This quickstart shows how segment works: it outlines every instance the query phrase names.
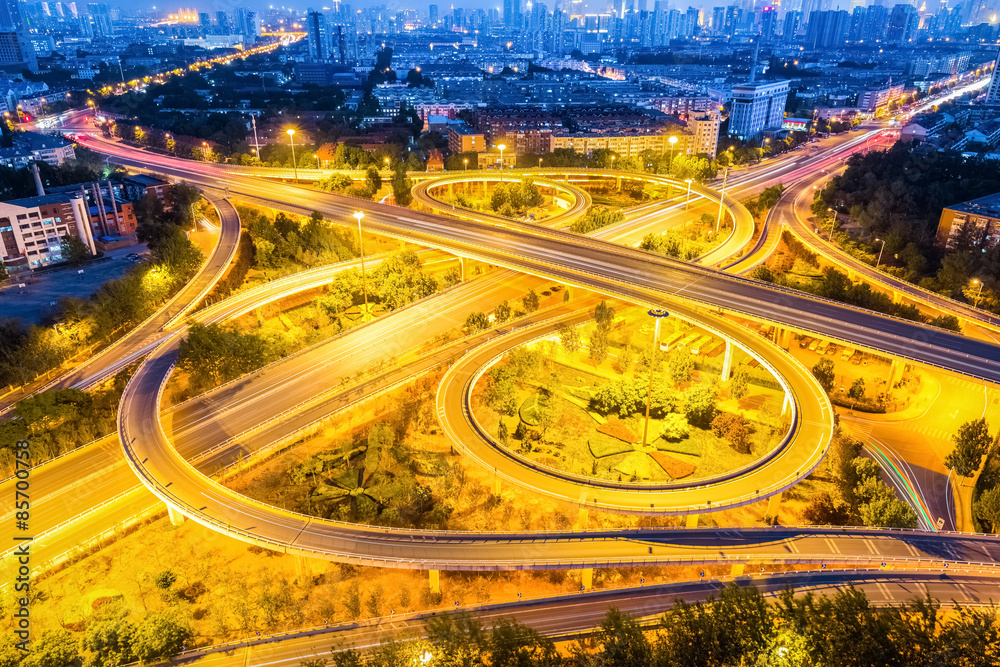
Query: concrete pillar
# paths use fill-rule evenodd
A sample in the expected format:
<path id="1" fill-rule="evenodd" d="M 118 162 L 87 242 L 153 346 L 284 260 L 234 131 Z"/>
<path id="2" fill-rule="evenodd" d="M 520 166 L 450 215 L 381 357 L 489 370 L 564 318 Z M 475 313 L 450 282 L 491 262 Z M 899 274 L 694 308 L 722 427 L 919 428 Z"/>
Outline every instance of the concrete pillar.
<path id="1" fill-rule="evenodd" d="M 892 300 L 894 304 L 900 304 L 902 301 L 902 294 L 896 291 L 892 291 Z"/>
<path id="2" fill-rule="evenodd" d="M 460 264 L 460 280 L 464 282 L 465 280 L 464 258 L 461 256 L 458 257 Z"/>
<path id="3" fill-rule="evenodd" d="M 496 497 L 501 495 L 501 482 L 498 476 L 495 475 L 495 478 L 493 486 L 493 493 Z"/>
<path id="4" fill-rule="evenodd" d="M 178 510 L 173 507 L 174 506 L 167 504 L 168 514 L 171 524 L 175 526 L 179 526 L 183 524 L 185 520 L 185 516 Z"/>
<path id="5" fill-rule="evenodd" d="M 891 393 L 895 384 L 902 378 L 902 375 L 905 368 L 905 362 L 898 359 L 892 359 L 887 385 L 887 392 Z"/>
<path id="6" fill-rule="evenodd" d="M 780 509 L 780 504 L 783 493 L 779 493 L 772 496 L 768 499 L 768 503 L 766 515 L 770 518 L 771 523 L 773 524 L 777 522 L 777 515 Z"/>
<path id="7" fill-rule="evenodd" d="M 778 343 L 781 348 L 785 350 L 789 349 L 791 338 L 791 333 L 789 329 L 785 328 L 781 328 L 779 334 Z"/>
<path id="8" fill-rule="evenodd" d="M 697 528 L 698 524 L 699 514 L 688 514 L 686 520 L 686 528 Z"/>
<path id="9" fill-rule="evenodd" d="M 582 587 L 590 591 L 593 587 L 593 568 L 586 568 L 582 570 Z"/>
<path id="10" fill-rule="evenodd" d="M 744 575 L 745 564 L 740 563 L 732 565 L 731 574 L 732 577 L 736 577 Z"/>
<path id="11" fill-rule="evenodd" d="M 441 593 L 440 582 L 440 575 L 439 570 L 433 569 L 429 571 L 429 588 L 432 593 Z"/>
<path id="12" fill-rule="evenodd" d="M 731 341 L 727 338 L 725 341 L 725 350 L 722 370 L 721 375 L 721 381 L 726 382 L 729 378 L 731 370 L 732 356 L 732 349 L 733 347 Z"/>

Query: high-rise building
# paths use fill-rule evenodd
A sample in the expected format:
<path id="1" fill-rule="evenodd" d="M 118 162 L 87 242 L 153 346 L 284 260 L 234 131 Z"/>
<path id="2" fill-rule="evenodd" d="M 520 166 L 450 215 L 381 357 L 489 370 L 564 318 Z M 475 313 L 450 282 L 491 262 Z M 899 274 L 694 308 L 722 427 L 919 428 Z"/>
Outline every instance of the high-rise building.
<path id="1" fill-rule="evenodd" d="M 886 42 L 896 44 L 903 44 L 912 41 L 916 36 L 920 18 L 916 8 L 909 4 L 895 4 L 891 10 L 885 38 Z"/>
<path id="2" fill-rule="evenodd" d="M 886 7 L 876 4 L 866 8 L 860 35 L 860 41 L 867 42 L 879 42 L 884 41 L 889 20 L 889 11 Z"/>
<path id="3" fill-rule="evenodd" d="M 988 90 L 986 99 L 986 103 L 992 105 L 1000 105 L 1000 52 L 998 52 L 995 62 L 991 80 Z"/>
<path id="4" fill-rule="evenodd" d="M 0 31 L 0 66 L 20 65 L 34 72 L 39 71 L 36 55 L 29 36 L 27 32 Z"/>
<path id="5" fill-rule="evenodd" d="M 850 16 L 845 10 L 832 10 L 828 11 L 813 11 L 810 15 L 806 36 L 806 43 L 811 49 L 827 48 L 842 45 L 847 38 L 850 25 Z"/>
<path id="6" fill-rule="evenodd" d="M 782 34 L 785 40 L 791 40 L 795 38 L 801 26 L 802 18 L 802 11 L 790 11 L 786 11 Z"/>
<path id="7" fill-rule="evenodd" d="M 255 11 L 240 6 L 236 11 L 236 25 L 237 33 L 244 36 L 248 41 L 253 41 L 261 35 L 260 24 Z"/>
<path id="8" fill-rule="evenodd" d="M 728 132 L 729 136 L 746 141 L 758 138 L 762 131 L 769 128 L 780 128 L 784 117 L 784 110 L 789 87 L 789 81 L 777 81 L 775 82 L 737 85 L 733 87 Z"/>
<path id="9" fill-rule="evenodd" d="M 207 31 L 211 28 L 211 19 L 210 15 L 206 12 L 199 12 L 198 15 L 199 20 L 199 24 L 201 28 Z"/>
<path id="10" fill-rule="evenodd" d="M 434 4 L 430 4 L 428 8 L 428 16 L 430 23 L 434 24 L 438 21 L 439 13 L 438 5 Z"/>
<path id="11" fill-rule="evenodd" d="M 314 11 L 307 14 L 306 27 L 308 40 L 309 56 L 312 61 L 317 62 L 324 62 L 329 60 L 331 56 L 331 36 L 324 13 Z"/>
<path id="12" fill-rule="evenodd" d="M 714 7 L 712 12 L 711 29 L 714 32 L 722 32 L 724 28 L 726 8 L 721 6 L 717 7 Z"/>
<path id="13" fill-rule="evenodd" d="M 20 7 L 20 0 L 0 0 L 0 29 L 10 31 L 22 31 L 24 28 L 24 22 Z"/>
<path id="14" fill-rule="evenodd" d="M 702 112 L 698 112 L 689 117 L 688 126 L 694 135 L 693 153 L 707 155 L 710 159 L 714 159 L 717 149 L 720 124 L 720 114 L 715 109 Z"/>
<path id="15" fill-rule="evenodd" d="M 218 28 L 218 33 L 222 35 L 228 35 L 233 33 L 228 13 L 224 11 L 216 11 L 216 21 Z"/>
<path id="16" fill-rule="evenodd" d="M 771 6 L 766 6 L 761 9 L 760 18 L 760 36 L 764 42 L 768 42 L 772 41 L 777 31 L 777 10 Z"/>

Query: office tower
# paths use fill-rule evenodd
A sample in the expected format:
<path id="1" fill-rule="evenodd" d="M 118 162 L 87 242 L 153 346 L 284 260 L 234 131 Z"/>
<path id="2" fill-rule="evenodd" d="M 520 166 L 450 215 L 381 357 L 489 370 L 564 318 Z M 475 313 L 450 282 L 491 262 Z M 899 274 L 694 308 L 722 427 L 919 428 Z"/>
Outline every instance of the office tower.
<path id="1" fill-rule="evenodd" d="M 714 109 L 702 112 L 696 112 L 689 118 L 688 125 L 695 137 L 693 152 L 697 154 L 706 154 L 710 159 L 714 159 L 716 155 L 720 125 L 720 113 Z"/>
<path id="2" fill-rule="evenodd" d="M 735 33 L 738 26 L 741 21 L 742 13 L 738 6 L 733 5 L 726 7 L 726 9 L 723 32 L 726 35 L 732 37 Z"/>
<path id="3" fill-rule="evenodd" d="M 995 61 L 994 68 L 986 99 L 986 103 L 990 105 L 1000 105 L 1000 53 L 999 51 Z"/>
<path id="4" fill-rule="evenodd" d="M 260 36 L 260 25 L 255 11 L 241 7 L 236 9 L 236 25 L 238 34 L 242 35 L 249 40 L 253 41 Z"/>
<path id="5" fill-rule="evenodd" d="M 881 5 L 873 5 L 865 9 L 864 21 L 861 28 L 860 41 L 867 42 L 879 42 L 884 41 L 889 20 L 889 9 Z"/>
<path id="6" fill-rule="evenodd" d="M 28 32 L 0 31 L 0 65 L 9 65 L 22 64 L 33 72 L 39 71 L 36 55 L 29 36 Z"/>
<path id="7" fill-rule="evenodd" d="M 737 85 L 733 87 L 728 135 L 745 141 L 757 139 L 762 131 L 769 128 L 780 128 L 784 117 L 784 110 L 789 87 L 789 81 L 777 81 L 766 83 Z"/>
<path id="8" fill-rule="evenodd" d="M 700 12 L 698 8 L 693 7 L 689 7 L 686 12 L 687 20 L 686 31 L 684 35 L 686 37 L 690 37 L 698 34 L 699 20 Z"/>
<path id="9" fill-rule="evenodd" d="M 813 11 L 810 16 L 809 23 L 807 27 L 806 40 L 808 47 L 813 49 L 826 48 L 842 45 L 847 37 L 850 24 L 850 16 L 845 10 L 831 10 L 829 11 Z"/>
<path id="10" fill-rule="evenodd" d="M 461 30 L 465 28 L 464 12 L 462 8 L 457 7 L 453 9 L 452 16 L 452 24 L 454 28 Z"/>
<path id="11" fill-rule="evenodd" d="M 24 20 L 21 12 L 19 0 L 0 0 L 0 29 L 12 31 L 22 31 L 24 28 Z"/>
<path id="12" fill-rule="evenodd" d="M 798 11 L 788 11 L 785 15 L 783 30 L 783 38 L 786 40 L 794 39 L 800 29 L 802 20 L 802 12 Z"/>
<path id="13" fill-rule="evenodd" d="M 711 29 L 714 32 L 722 32 L 725 20 L 726 7 L 714 7 L 712 12 Z"/>
<path id="14" fill-rule="evenodd" d="M 434 4 L 430 4 L 428 8 L 428 14 L 429 22 L 432 24 L 437 23 L 439 14 L 438 5 Z"/>
<path id="15" fill-rule="evenodd" d="M 919 26 L 919 15 L 914 5 L 904 4 L 895 4 L 891 11 L 885 38 L 887 43 L 902 44 L 907 43 L 916 37 L 916 33 Z"/>
<path id="16" fill-rule="evenodd" d="M 224 35 L 232 34 L 232 28 L 228 14 L 224 11 L 216 11 L 216 21 L 218 25 L 218 33 Z"/>
<path id="17" fill-rule="evenodd" d="M 309 56 L 311 61 L 318 62 L 323 62 L 328 61 L 331 55 L 331 35 L 326 21 L 326 17 L 320 12 L 313 11 L 308 13 L 306 23 L 306 27 L 308 39 Z"/>
<path id="18" fill-rule="evenodd" d="M 199 24 L 201 28 L 207 31 L 211 28 L 211 19 L 209 14 L 205 12 L 199 12 L 198 15 L 199 20 Z"/>
<path id="19" fill-rule="evenodd" d="M 777 31 L 777 12 L 775 8 L 771 6 L 766 6 L 762 8 L 760 18 L 760 34 L 763 41 L 768 42 L 772 41 Z"/>
<path id="20" fill-rule="evenodd" d="M 113 34 L 113 25 L 111 15 L 110 6 L 103 4 L 88 4 L 88 20 L 90 24 L 91 33 L 94 38 L 101 39 L 110 38 Z"/>
<path id="21" fill-rule="evenodd" d="M 504 25 L 508 28 L 514 28 L 516 29 L 521 27 L 521 5 L 520 0 L 504 0 Z"/>

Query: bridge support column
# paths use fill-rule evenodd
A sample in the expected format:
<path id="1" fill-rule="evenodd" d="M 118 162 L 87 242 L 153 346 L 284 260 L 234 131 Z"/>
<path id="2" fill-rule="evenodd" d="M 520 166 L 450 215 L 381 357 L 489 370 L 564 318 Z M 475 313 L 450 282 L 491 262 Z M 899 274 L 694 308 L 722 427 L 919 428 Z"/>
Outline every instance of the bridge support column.
<path id="1" fill-rule="evenodd" d="M 892 291 L 892 302 L 895 304 L 900 304 L 902 301 L 902 294 L 896 291 Z"/>
<path id="2" fill-rule="evenodd" d="M 787 351 L 789 347 L 791 337 L 791 333 L 789 329 L 785 328 L 780 328 L 777 341 L 779 346 L 783 349 Z"/>
<path id="3" fill-rule="evenodd" d="M 184 522 L 186 517 L 180 512 L 171 505 L 167 505 L 169 519 L 172 525 L 177 526 L 181 526 Z"/>
<path id="4" fill-rule="evenodd" d="M 493 487 L 493 495 L 497 496 L 501 496 L 501 482 L 498 476 L 495 476 Z"/>
<path id="5" fill-rule="evenodd" d="M 586 568 L 582 570 L 582 587 L 590 591 L 593 587 L 593 568 Z"/>
<path id="6" fill-rule="evenodd" d="M 460 281 L 464 282 L 465 280 L 464 258 L 461 256 L 458 257 L 460 264 Z"/>
<path id="7" fill-rule="evenodd" d="M 586 529 L 589 521 L 589 510 L 586 504 L 586 489 L 581 492 L 579 499 L 580 506 L 578 518 L 579 529 Z"/>
<path id="8" fill-rule="evenodd" d="M 766 515 L 770 524 L 777 524 L 777 516 L 780 509 L 780 504 L 783 493 L 779 493 L 772 496 L 768 499 L 768 503 Z"/>
<path id="9" fill-rule="evenodd" d="M 906 364 L 898 359 L 892 359 L 887 385 L 887 392 L 891 393 L 895 384 L 902 378 L 902 375 Z"/>
<path id="10" fill-rule="evenodd" d="M 744 575 L 745 565 L 741 563 L 733 564 L 731 570 L 731 577 L 738 577 Z"/>
<path id="11" fill-rule="evenodd" d="M 726 382 L 729 378 L 731 370 L 732 356 L 732 349 L 733 347 L 731 341 L 727 338 L 725 341 L 725 350 L 721 376 L 721 381 Z"/>
<path id="12" fill-rule="evenodd" d="M 698 524 L 699 514 L 688 514 L 686 518 L 686 528 L 692 529 L 692 528 L 698 528 Z"/>
<path id="13" fill-rule="evenodd" d="M 429 571 L 429 588 L 431 592 L 439 594 L 441 593 L 440 582 L 440 574 L 439 570 L 433 569 Z"/>

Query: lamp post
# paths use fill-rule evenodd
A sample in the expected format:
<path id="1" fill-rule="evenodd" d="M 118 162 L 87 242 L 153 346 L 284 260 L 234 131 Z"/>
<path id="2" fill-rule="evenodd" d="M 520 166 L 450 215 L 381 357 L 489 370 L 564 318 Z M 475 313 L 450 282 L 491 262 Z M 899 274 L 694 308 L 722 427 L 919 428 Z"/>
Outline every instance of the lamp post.
<path id="1" fill-rule="evenodd" d="M 294 141 L 295 129 L 287 129 L 286 132 L 290 138 L 290 142 L 292 157 L 294 178 L 294 182 L 297 184 L 298 183 L 297 170 L 297 165 L 295 156 L 294 145 Z"/>
<path id="2" fill-rule="evenodd" d="M 978 303 L 980 299 L 983 286 L 983 282 L 977 279 L 973 279 L 973 284 L 978 284 L 978 288 L 977 293 L 974 304 L 974 307 L 978 307 Z"/>
<path id="3" fill-rule="evenodd" d="M 468 159 L 466 158 L 463 159 L 464 166 L 464 170 L 467 171 L 468 169 Z"/>
<path id="4" fill-rule="evenodd" d="M 650 376 L 649 379 L 643 436 L 643 448 L 647 443 L 648 429 L 650 412 L 651 396 L 656 358 L 659 347 L 660 333 L 660 328 L 662 319 L 668 317 L 669 313 L 665 310 L 655 309 L 651 309 L 647 313 L 655 319 L 653 347 L 649 372 Z"/>
<path id="5" fill-rule="evenodd" d="M 352 214 L 357 219 L 359 234 L 359 248 L 362 272 L 361 270 L 364 300 L 364 315 L 362 319 L 368 316 L 368 307 L 364 259 L 362 232 L 361 221 L 364 216 L 363 212 L 357 211 Z"/>
<path id="6" fill-rule="evenodd" d="M 718 233 L 720 228 L 723 209 L 723 203 L 728 175 L 729 167 L 727 166 L 724 172 L 724 179 L 722 189 L 719 200 L 719 210 L 715 232 Z"/>
<path id="7" fill-rule="evenodd" d="M 388 170 L 390 169 L 390 162 L 391 162 L 389 157 L 385 157 L 384 160 L 385 165 L 385 169 Z"/>
<path id="8" fill-rule="evenodd" d="M 614 162 L 616 157 L 617 156 L 613 155 L 610 157 L 611 165 L 611 169 L 614 170 Z"/>
<path id="9" fill-rule="evenodd" d="M 878 269 L 884 248 L 885 244 L 885 240 L 880 239 L 876 237 L 875 241 L 881 241 L 881 245 L 877 260 L 875 267 L 876 271 Z"/>
<path id="10" fill-rule="evenodd" d="M 827 211 L 833 214 L 834 224 L 831 228 L 828 238 L 832 243 L 832 231 L 835 226 L 839 225 L 839 219 L 836 210 L 832 208 L 828 208 Z"/>
<path id="11" fill-rule="evenodd" d="M 541 169 L 542 167 L 543 158 L 540 157 L 538 161 L 538 168 Z"/>
<path id="12" fill-rule="evenodd" d="M 207 142 L 203 141 L 202 143 L 203 151 L 203 156 L 206 162 L 208 161 L 209 151 Z"/>
<path id="13" fill-rule="evenodd" d="M 667 173 L 668 175 L 672 174 L 672 164 L 674 149 L 677 142 L 678 141 L 676 136 L 671 136 L 668 140 L 670 147 L 670 156 L 668 164 L 668 169 Z"/>
<path id="14" fill-rule="evenodd" d="M 689 207 L 691 186 L 693 179 L 689 178 L 684 180 L 687 184 L 687 191 L 685 209 L 686 211 Z"/>
<path id="15" fill-rule="evenodd" d="M 506 148 L 506 144 L 500 144 L 496 146 L 500 152 L 500 183 L 503 183 L 502 177 L 503 163 L 503 152 Z"/>

